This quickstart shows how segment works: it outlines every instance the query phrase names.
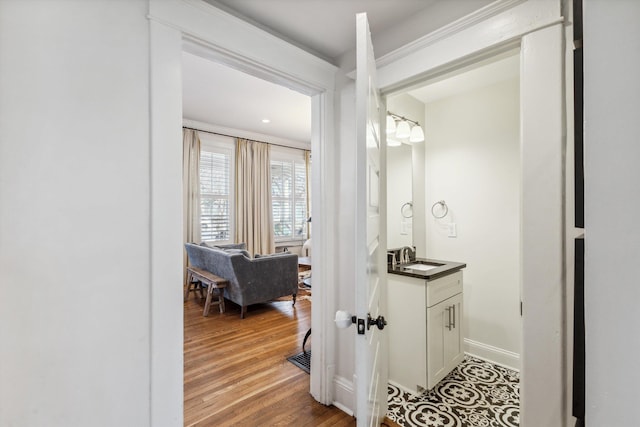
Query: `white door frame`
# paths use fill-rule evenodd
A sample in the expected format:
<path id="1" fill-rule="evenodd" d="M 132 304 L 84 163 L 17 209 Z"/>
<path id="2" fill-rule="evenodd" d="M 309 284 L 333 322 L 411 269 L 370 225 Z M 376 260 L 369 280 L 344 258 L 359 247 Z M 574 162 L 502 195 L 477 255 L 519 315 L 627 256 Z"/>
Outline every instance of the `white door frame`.
<path id="1" fill-rule="evenodd" d="M 334 186 L 334 162 L 330 161 L 335 150 L 333 136 L 333 96 L 336 67 L 270 34 L 200 0 L 149 0 L 150 38 L 150 72 L 151 142 L 150 147 L 151 169 L 151 304 L 150 321 L 151 325 L 150 372 L 151 394 L 151 425 L 183 424 L 183 308 L 179 283 L 182 279 L 182 185 L 181 135 L 182 119 L 181 54 L 186 50 L 311 96 L 312 100 L 312 212 L 314 228 L 314 281 L 320 283 L 335 283 L 334 253 L 336 244 L 333 217 L 335 208 L 331 190 Z M 330 404 L 332 399 L 332 380 L 326 367 L 334 364 L 334 331 L 332 315 L 335 310 L 335 293 L 320 286 L 314 289 L 315 308 L 312 315 L 314 357 L 311 368 L 311 395 L 321 403 Z"/>
<path id="2" fill-rule="evenodd" d="M 565 137 L 564 74 L 565 42 L 560 0 L 506 0 L 494 3 L 472 14 L 379 59 L 378 64 L 378 82 L 383 94 L 396 92 L 518 46 L 520 50 L 521 162 L 521 255 L 522 259 L 521 282 L 521 297 L 524 307 L 522 320 L 523 336 L 521 360 L 521 408 L 520 421 L 522 426 L 562 426 L 566 418 L 565 395 L 567 376 L 564 361 L 564 249 L 565 224 L 564 173 Z"/>

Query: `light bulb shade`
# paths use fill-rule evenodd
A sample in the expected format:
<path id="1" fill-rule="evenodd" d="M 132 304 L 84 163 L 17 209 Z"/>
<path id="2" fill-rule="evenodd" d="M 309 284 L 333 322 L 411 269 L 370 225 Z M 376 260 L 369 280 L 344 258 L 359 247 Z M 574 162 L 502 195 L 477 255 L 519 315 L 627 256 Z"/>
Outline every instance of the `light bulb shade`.
<path id="1" fill-rule="evenodd" d="M 410 137 L 411 131 L 409 123 L 405 120 L 398 122 L 398 124 L 396 130 L 396 135 L 395 133 L 396 138 L 406 138 Z"/>
<path id="2" fill-rule="evenodd" d="M 388 115 L 387 114 L 386 121 L 386 133 L 388 134 L 392 134 L 396 132 L 396 123 L 392 116 Z"/>
<path id="3" fill-rule="evenodd" d="M 424 138 L 424 133 L 420 125 L 415 125 L 411 130 L 409 141 L 413 143 L 417 142 L 421 142 L 424 141 L 425 137 Z"/>
<path id="4" fill-rule="evenodd" d="M 397 147 L 401 145 L 401 142 L 395 139 L 387 137 L 387 146 L 390 147 Z"/>

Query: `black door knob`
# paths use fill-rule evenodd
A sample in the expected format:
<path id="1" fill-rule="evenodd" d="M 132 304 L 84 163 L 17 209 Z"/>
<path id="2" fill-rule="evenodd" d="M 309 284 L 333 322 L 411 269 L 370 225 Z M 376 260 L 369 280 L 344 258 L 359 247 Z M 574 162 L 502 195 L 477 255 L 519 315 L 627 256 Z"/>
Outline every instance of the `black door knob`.
<path id="1" fill-rule="evenodd" d="M 372 325 L 376 325 L 377 326 L 379 330 L 383 330 L 387 323 L 384 317 L 383 316 L 379 316 L 375 319 L 371 318 L 371 317 L 368 313 L 367 325 L 367 329 L 369 329 Z"/>

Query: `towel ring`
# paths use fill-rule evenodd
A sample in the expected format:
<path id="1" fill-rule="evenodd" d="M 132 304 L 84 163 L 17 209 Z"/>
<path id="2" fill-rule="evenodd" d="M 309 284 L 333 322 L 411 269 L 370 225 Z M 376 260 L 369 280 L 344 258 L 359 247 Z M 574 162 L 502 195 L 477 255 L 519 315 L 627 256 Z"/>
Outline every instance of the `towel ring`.
<path id="1" fill-rule="evenodd" d="M 432 205 L 431 212 L 434 218 L 439 219 L 441 219 L 445 217 L 448 213 L 448 206 L 447 206 L 445 201 L 444 200 L 440 200 Z M 442 215 L 437 215 L 435 212 L 436 205 L 440 205 L 443 211 Z"/>
<path id="2" fill-rule="evenodd" d="M 400 211 L 403 218 L 412 218 L 413 214 L 412 207 L 413 209 L 412 202 L 407 202 L 403 204 Z M 407 207 L 409 208 L 409 212 L 411 213 L 407 213 Z"/>

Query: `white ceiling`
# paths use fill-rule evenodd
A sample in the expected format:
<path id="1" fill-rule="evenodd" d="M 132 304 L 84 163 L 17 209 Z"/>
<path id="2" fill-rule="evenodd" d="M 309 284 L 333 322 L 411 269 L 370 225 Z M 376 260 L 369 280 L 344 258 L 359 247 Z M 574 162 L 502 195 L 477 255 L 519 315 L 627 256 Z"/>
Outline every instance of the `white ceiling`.
<path id="1" fill-rule="evenodd" d="M 366 11 L 372 34 L 376 34 L 396 25 L 400 25 L 410 17 L 441 0 L 275 0 L 207 0 L 212 4 L 221 6 L 227 11 L 259 25 L 259 26 L 319 55 L 330 61 L 355 47 L 355 14 Z"/>
<path id="2" fill-rule="evenodd" d="M 182 56 L 183 68 L 183 118 L 223 127 L 264 134 L 303 143 L 309 146 L 311 135 L 311 106 L 309 97 L 282 86 L 277 85 L 192 54 L 183 52 Z M 262 119 L 269 119 L 271 123 L 263 123 Z"/>
<path id="3" fill-rule="evenodd" d="M 507 80 L 517 78 L 519 75 L 520 58 L 517 51 L 513 51 L 507 57 L 496 58 L 486 63 L 480 64 L 462 72 L 457 72 L 436 81 L 427 83 L 427 85 L 409 91 L 407 93 L 425 104 L 440 99 L 483 87 L 498 83 Z"/>
<path id="4" fill-rule="evenodd" d="M 492 2 L 491 0 L 207 0 L 206 1 L 289 41 L 350 71 L 355 61 L 355 13 L 366 11 L 369 19 L 375 51 L 379 57 Z M 311 123 L 310 98 L 289 89 L 265 81 L 191 54 L 183 53 L 183 118 L 221 127 L 244 130 L 306 144 L 310 143 Z M 459 87 L 461 83 L 448 85 L 441 81 L 440 88 L 424 95 L 418 90 L 413 96 L 430 98 L 451 88 Z M 272 122 L 265 124 L 260 121 L 266 117 Z"/>

